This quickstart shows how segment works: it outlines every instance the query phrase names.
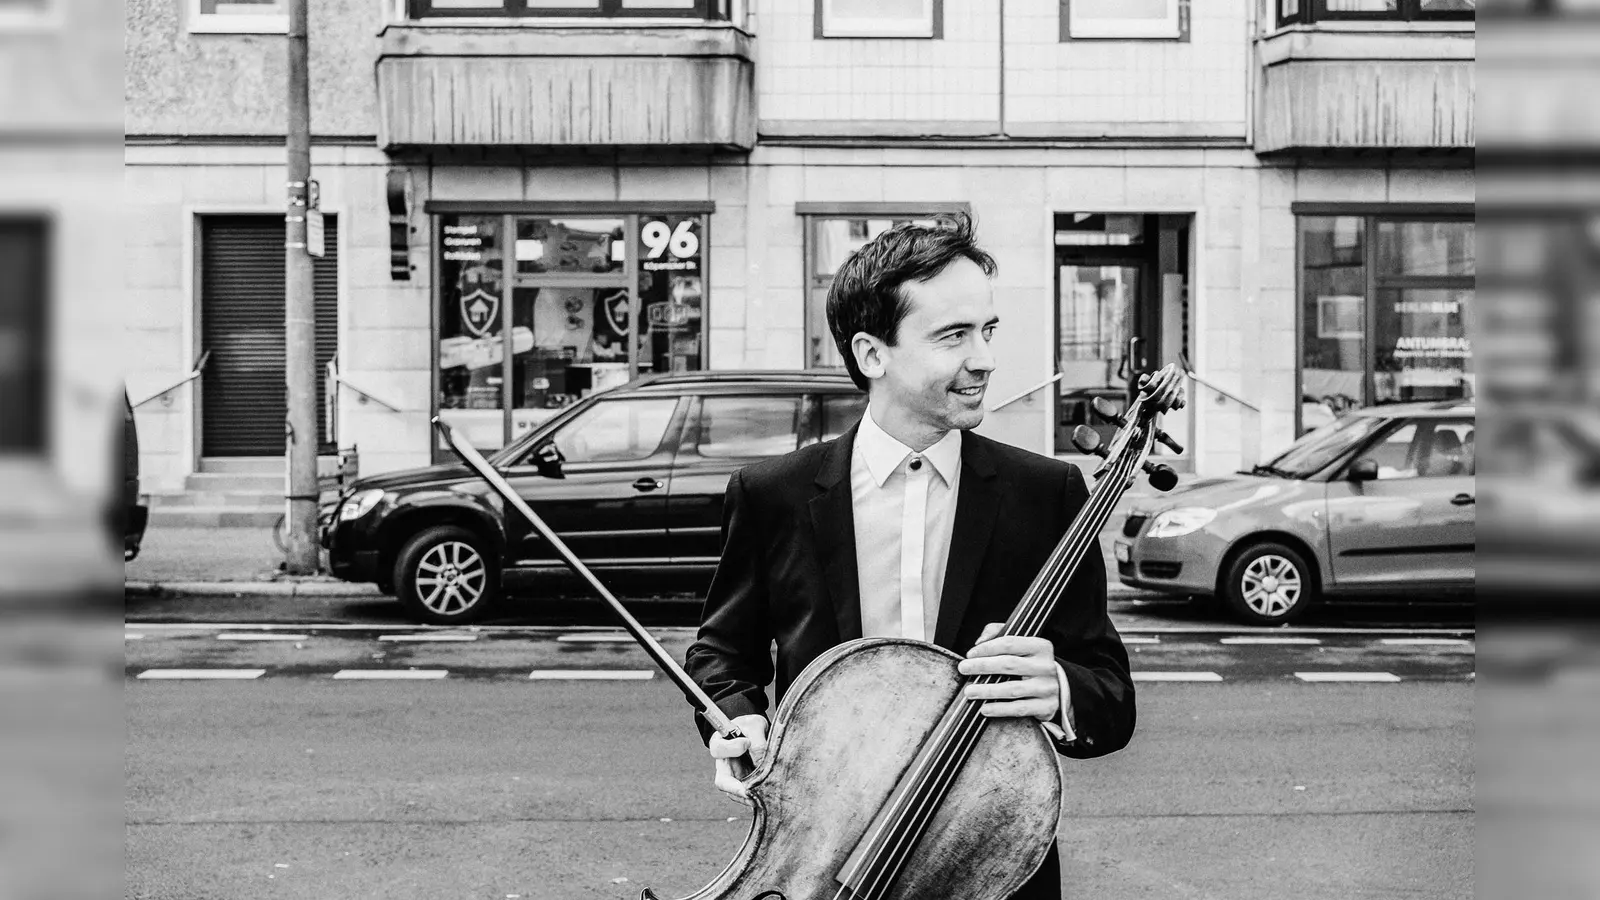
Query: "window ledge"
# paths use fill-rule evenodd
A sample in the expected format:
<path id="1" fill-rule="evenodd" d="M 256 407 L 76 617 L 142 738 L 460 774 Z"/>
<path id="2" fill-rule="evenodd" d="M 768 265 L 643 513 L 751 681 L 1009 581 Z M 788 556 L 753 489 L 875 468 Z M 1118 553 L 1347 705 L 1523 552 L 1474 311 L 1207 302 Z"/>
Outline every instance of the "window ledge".
<path id="1" fill-rule="evenodd" d="M 1368 60 L 1391 61 L 1471 61 L 1475 59 L 1476 42 L 1471 31 L 1395 29 L 1374 30 L 1369 28 L 1332 30 L 1320 27 L 1295 26 L 1260 38 L 1257 42 L 1261 65 L 1268 66 L 1293 61 L 1355 61 Z"/>
<path id="2" fill-rule="evenodd" d="M 539 29 L 606 30 L 625 31 L 642 28 L 716 29 L 733 29 L 753 38 L 754 32 L 729 21 L 671 17 L 632 18 L 572 17 L 472 17 L 430 16 L 417 18 L 407 18 L 391 22 L 384 28 L 399 27 L 408 28 Z"/>
<path id="3" fill-rule="evenodd" d="M 243 16 L 195 15 L 187 23 L 188 32 L 194 34 L 288 34 L 288 15 Z"/>
<path id="4" fill-rule="evenodd" d="M 1294 23 L 1274 28 L 1270 24 L 1262 39 L 1289 33 L 1333 33 L 1387 35 L 1398 34 L 1444 34 L 1455 35 L 1476 33 L 1475 21 L 1447 20 L 1431 21 L 1327 21 L 1312 23 Z"/>

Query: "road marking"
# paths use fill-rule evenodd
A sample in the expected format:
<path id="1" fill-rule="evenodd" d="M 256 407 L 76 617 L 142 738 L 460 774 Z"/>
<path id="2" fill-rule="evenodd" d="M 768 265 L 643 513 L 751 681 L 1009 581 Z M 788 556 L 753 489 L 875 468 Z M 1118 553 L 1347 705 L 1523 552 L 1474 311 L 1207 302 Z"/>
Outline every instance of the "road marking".
<path id="1" fill-rule="evenodd" d="M 1305 682 L 1318 683 L 1350 682 L 1365 683 L 1395 683 L 1401 681 L 1400 677 L 1387 672 L 1322 671 L 1324 672 L 1294 672 L 1295 677 Z"/>
<path id="2" fill-rule="evenodd" d="M 1223 681 L 1222 675 L 1214 672 L 1184 672 L 1162 671 L 1136 671 L 1131 673 L 1134 681 L 1169 682 L 1209 682 L 1213 683 Z"/>
<path id="3" fill-rule="evenodd" d="M 1454 646 L 1469 647 L 1473 644 L 1470 640 L 1450 638 L 1386 638 L 1380 642 L 1386 645 L 1421 646 Z"/>
<path id="4" fill-rule="evenodd" d="M 410 634 L 382 634 L 377 639 L 382 642 L 472 642 L 478 639 L 478 635 L 453 633 L 432 634 L 424 633 L 414 633 Z"/>
<path id="5" fill-rule="evenodd" d="M 125 640 L 141 640 L 145 638 L 145 634 L 125 633 Z"/>
<path id="6" fill-rule="evenodd" d="M 258 678 L 265 674 L 265 669 L 149 669 L 135 677 L 141 680 L 249 680 Z"/>
<path id="7" fill-rule="evenodd" d="M 234 633 L 222 633 L 215 636 L 220 640 L 249 641 L 302 641 L 310 639 L 308 634 L 270 633 Z"/>
<path id="8" fill-rule="evenodd" d="M 438 669 L 343 669 L 334 673 L 332 677 L 339 680 L 435 680 L 447 678 L 449 670 Z"/>
<path id="9" fill-rule="evenodd" d="M 651 680 L 654 676 L 653 670 L 536 670 L 529 674 L 529 680 Z"/>
<path id="10" fill-rule="evenodd" d="M 1220 643 L 1227 645 L 1318 645 L 1322 642 L 1318 638 L 1302 637 L 1270 637 L 1236 636 L 1221 639 Z"/>
<path id="11" fill-rule="evenodd" d="M 1131 636 L 1123 636 L 1122 639 L 1125 644 L 1160 644 L 1160 637 Z"/>
<path id="12" fill-rule="evenodd" d="M 632 643 L 635 639 L 629 634 L 612 634 L 600 633 L 594 634 L 584 633 L 562 635 L 557 638 L 557 642 L 592 643 Z"/>

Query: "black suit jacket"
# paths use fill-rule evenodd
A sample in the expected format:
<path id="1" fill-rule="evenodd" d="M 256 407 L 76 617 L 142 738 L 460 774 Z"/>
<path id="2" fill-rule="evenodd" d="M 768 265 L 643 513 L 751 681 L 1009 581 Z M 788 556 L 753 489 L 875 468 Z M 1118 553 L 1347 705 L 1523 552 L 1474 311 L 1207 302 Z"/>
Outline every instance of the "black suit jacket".
<path id="1" fill-rule="evenodd" d="M 731 478 L 723 512 L 723 553 L 705 603 L 698 637 L 687 653 L 685 668 L 729 717 L 769 713 L 765 685 L 775 682 L 776 703 L 809 662 L 837 644 L 862 636 L 850 474 L 855 428 L 839 438 L 745 468 Z M 962 441 L 962 470 L 950 551 L 934 635 L 935 644 L 965 655 L 987 623 L 1005 621 L 1089 497 L 1077 467 L 966 432 Z M 1087 758 L 1111 753 L 1127 745 L 1135 728 L 1134 692 L 1126 651 L 1106 612 L 1106 571 L 1100 552 L 1092 551 L 1080 566 L 1044 631 L 1068 680 L 1077 741 L 1056 746 L 1066 757 Z M 1059 862 L 1053 849 L 1041 870 L 1016 898 L 1059 898 Z M 708 741 L 713 729 L 697 717 L 703 739 Z M 777 643 L 775 671 L 769 648 Z"/>

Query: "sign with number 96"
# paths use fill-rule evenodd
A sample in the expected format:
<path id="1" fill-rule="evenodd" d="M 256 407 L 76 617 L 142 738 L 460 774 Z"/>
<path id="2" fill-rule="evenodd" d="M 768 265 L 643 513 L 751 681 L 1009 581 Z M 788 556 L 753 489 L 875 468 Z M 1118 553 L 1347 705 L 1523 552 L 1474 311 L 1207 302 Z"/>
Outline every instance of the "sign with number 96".
<path id="1" fill-rule="evenodd" d="M 672 256 L 681 259 L 693 258 L 698 252 L 700 247 L 699 237 L 694 231 L 695 219 L 685 219 L 678 222 L 675 227 L 669 227 L 667 222 L 660 220 L 650 220 L 643 225 L 640 232 L 641 240 L 646 248 L 646 258 L 657 259 L 670 250 Z"/>

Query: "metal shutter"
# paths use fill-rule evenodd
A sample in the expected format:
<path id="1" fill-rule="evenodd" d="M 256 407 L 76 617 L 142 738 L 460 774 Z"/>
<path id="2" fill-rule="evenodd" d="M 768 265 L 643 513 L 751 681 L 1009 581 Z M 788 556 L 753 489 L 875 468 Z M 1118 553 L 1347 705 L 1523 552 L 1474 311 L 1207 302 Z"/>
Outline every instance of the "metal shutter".
<path id="1" fill-rule="evenodd" d="M 203 376 L 202 451 L 203 456 L 281 456 L 285 451 L 286 394 L 285 373 L 285 303 L 284 222 L 280 216 L 206 216 L 201 228 L 202 346 L 212 354 Z M 326 216 L 326 256 L 314 263 L 319 452 L 327 452 L 323 395 L 326 365 L 337 351 L 337 224 L 334 216 Z"/>
<path id="2" fill-rule="evenodd" d="M 48 240 L 46 224 L 40 220 L 0 220 L 0 455 L 41 453 L 47 445 L 47 382 L 46 367 L 48 293 L 46 274 Z"/>

